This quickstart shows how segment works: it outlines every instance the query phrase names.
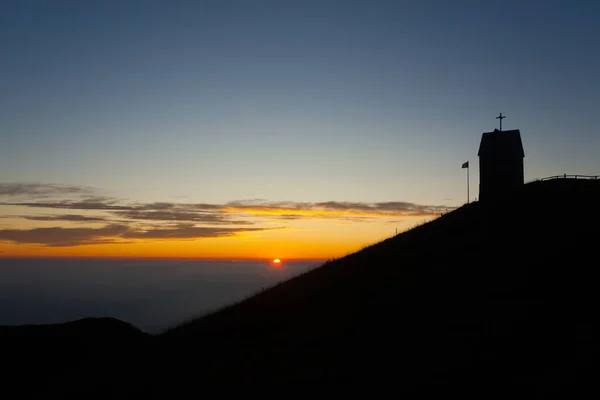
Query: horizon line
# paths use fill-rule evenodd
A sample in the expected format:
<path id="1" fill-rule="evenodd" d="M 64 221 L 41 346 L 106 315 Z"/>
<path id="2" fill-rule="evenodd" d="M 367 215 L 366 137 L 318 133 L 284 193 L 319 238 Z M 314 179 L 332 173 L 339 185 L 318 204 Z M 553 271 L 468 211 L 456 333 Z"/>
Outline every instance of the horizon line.
<path id="1" fill-rule="evenodd" d="M 118 260 L 187 260 L 210 261 L 228 261 L 232 262 L 243 261 L 272 261 L 274 258 L 262 257 L 202 257 L 182 256 L 178 257 L 168 256 L 163 257 L 151 256 L 90 256 L 38 255 L 4 255 L 0 254 L 0 260 L 7 259 L 95 259 Z M 294 261 L 316 261 L 323 262 L 340 257 L 320 257 L 316 258 L 304 257 L 293 257 L 289 258 L 281 257 L 277 257 L 280 259 L 287 262 Z"/>

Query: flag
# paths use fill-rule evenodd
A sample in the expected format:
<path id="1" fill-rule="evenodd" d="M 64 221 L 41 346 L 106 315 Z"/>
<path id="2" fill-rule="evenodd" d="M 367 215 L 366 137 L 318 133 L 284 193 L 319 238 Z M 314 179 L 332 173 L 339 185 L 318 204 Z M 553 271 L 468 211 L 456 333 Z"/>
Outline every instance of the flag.
<path id="1" fill-rule="evenodd" d="M 462 164 L 462 168 L 469 168 L 469 163 L 468 161 Z"/>

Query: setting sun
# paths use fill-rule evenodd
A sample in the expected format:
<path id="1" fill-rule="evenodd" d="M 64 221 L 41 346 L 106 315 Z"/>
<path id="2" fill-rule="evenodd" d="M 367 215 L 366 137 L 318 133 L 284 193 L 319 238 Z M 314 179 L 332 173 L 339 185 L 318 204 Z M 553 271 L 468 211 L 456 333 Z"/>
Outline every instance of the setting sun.
<path id="1" fill-rule="evenodd" d="M 273 262 L 275 264 L 280 264 L 281 262 L 281 260 L 279 259 L 274 259 Z"/>

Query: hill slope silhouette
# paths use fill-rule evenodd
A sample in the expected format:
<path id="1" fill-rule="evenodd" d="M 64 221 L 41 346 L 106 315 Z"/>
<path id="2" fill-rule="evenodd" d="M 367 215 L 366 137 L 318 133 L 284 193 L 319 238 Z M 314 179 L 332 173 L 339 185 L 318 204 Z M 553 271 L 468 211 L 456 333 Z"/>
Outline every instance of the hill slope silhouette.
<path id="1" fill-rule="evenodd" d="M 132 342 L 120 340 L 100 357 L 93 356 L 79 363 L 80 367 L 58 386 L 51 374 L 37 380 L 38 393 L 90 393 L 103 397 L 183 397 L 190 393 L 200 396 L 208 393 L 231 394 L 235 393 L 286 396 L 302 393 L 348 395 L 360 393 L 403 395 L 409 398 L 454 395 L 473 398 L 561 398 L 600 394 L 596 384 L 600 351 L 598 311 L 598 268 L 600 180 L 559 179 L 529 183 L 515 195 L 493 203 L 471 203 L 430 222 L 315 269 L 229 307 L 168 330 L 154 337 L 138 336 Z M 64 352 L 70 357 L 70 348 L 65 345 Z"/>

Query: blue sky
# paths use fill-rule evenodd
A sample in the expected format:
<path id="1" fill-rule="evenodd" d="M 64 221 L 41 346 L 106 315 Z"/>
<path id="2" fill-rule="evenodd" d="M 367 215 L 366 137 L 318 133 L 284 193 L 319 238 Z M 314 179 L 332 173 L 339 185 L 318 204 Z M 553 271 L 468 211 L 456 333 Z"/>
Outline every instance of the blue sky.
<path id="1" fill-rule="evenodd" d="M 249 199 L 307 202 L 410 202 L 423 205 L 458 206 L 466 201 L 464 160 L 471 163 L 471 197 L 477 197 L 478 173 L 477 154 L 481 133 L 498 127 L 497 114 L 504 113 L 503 129 L 520 129 L 525 150 L 525 181 L 556 174 L 600 174 L 600 134 L 597 128 L 597 107 L 600 102 L 600 3 L 593 1 L 213 1 L 18 1 L 4 1 L 0 6 L 0 182 L 36 182 L 92 187 L 109 196 L 146 202 L 175 201 L 219 203 Z"/>

